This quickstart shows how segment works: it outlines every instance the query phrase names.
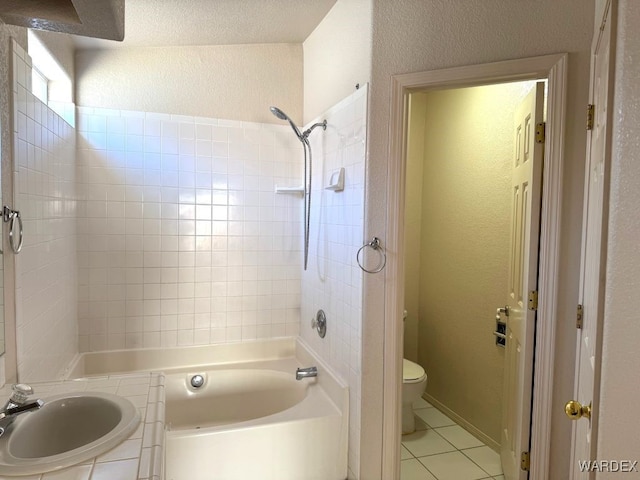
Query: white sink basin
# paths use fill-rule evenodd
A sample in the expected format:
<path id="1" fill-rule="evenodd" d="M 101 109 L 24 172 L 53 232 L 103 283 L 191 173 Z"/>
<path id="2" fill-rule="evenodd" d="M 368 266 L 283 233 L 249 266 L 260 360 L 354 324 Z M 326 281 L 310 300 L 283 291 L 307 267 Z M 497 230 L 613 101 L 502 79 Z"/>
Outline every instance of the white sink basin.
<path id="1" fill-rule="evenodd" d="M 0 472 L 7 475 L 29 475 L 58 470 L 87 460 L 108 451 L 129 437 L 139 424 L 140 416 L 135 406 L 125 398 L 110 394 L 95 392 L 78 392 L 43 398 L 45 404 L 38 410 L 19 415 L 0 438 Z"/>

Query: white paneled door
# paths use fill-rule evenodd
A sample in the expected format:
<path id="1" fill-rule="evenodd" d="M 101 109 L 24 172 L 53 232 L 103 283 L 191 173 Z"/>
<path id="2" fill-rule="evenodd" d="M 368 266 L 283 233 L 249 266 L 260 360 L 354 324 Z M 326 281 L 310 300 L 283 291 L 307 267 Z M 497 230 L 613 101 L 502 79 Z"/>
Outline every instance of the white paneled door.
<path id="1" fill-rule="evenodd" d="M 600 360 L 599 341 L 604 305 L 604 279 L 605 271 L 610 157 L 611 115 L 610 108 L 612 104 L 610 82 L 613 60 L 612 35 L 615 30 L 613 10 L 616 2 L 607 2 L 601 26 L 592 46 L 592 68 L 590 95 L 592 123 L 588 138 L 585 183 L 585 201 L 583 222 L 580 296 L 578 301 L 582 307 L 581 324 L 577 332 L 575 403 L 573 407 L 574 416 L 571 469 L 570 480 L 585 480 L 594 478 L 590 461 L 596 460 L 596 445 L 597 403 L 599 391 L 599 370 Z"/>
<path id="2" fill-rule="evenodd" d="M 509 480 L 524 480 L 528 478 L 526 454 L 529 450 L 534 341 L 537 299 L 538 254 L 544 138 L 543 110 L 544 106 L 544 82 L 538 82 L 516 110 L 515 123 L 515 141 L 512 182 L 512 206 L 508 308 L 506 340 L 501 456 L 505 478 Z M 524 470 L 522 465 L 523 452 L 525 456 Z"/>

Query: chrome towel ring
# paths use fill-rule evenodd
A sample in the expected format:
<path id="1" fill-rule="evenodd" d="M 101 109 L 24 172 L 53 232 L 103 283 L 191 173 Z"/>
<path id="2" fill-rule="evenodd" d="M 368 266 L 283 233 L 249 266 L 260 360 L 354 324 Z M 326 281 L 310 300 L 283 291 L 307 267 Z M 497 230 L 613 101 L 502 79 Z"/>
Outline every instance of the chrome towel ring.
<path id="1" fill-rule="evenodd" d="M 21 217 L 20 212 L 16 210 L 13 210 L 4 205 L 2 215 L 4 223 L 9 223 L 9 237 L 10 245 L 14 253 L 17 254 L 21 251 L 23 244 L 23 223 Z M 17 246 L 16 243 L 16 234 L 14 233 L 15 225 L 15 221 L 17 217 L 18 223 L 18 235 Z"/>
<path id="2" fill-rule="evenodd" d="M 381 272 L 384 268 L 386 264 L 386 254 L 384 250 L 378 237 L 373 237 L 373 239 L 359 248 L 356 255 L 356 259 L 359 266 L 364 272 L 371 273 L 377 273 Z M 368 269 L 363 266 L 363 261 L 361 261 L 360 256 L 361 252 L 367 247 L 369 247 L 380 254 L 379 264 L 373 269 Z"/>

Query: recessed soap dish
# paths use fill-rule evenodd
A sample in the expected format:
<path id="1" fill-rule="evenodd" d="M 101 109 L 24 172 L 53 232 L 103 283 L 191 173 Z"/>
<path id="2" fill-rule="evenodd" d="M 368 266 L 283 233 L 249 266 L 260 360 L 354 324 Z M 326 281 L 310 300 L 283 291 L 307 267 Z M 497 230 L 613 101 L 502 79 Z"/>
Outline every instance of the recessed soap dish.
<path id="1" fill-rule="evenodd" d="M 332 170 L 329 180 L 328 185 L 324 188 L 327 190 L 333 190 L 331 191 L 339 192 L 344 190 L 344 183 L 345 171 L 344 167 L 342 167 L 333 171 Z"/>

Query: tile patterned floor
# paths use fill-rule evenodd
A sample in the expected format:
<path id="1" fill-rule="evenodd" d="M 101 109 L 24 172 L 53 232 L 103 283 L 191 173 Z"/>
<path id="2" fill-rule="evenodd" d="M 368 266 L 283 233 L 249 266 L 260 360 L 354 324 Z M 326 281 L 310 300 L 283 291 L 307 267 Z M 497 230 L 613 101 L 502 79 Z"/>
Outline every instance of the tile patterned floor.
<path id="1" fill-rule="evenodd" d="M 427 402 L 421 399 L 414 406 L 416 417 L 416 433 L 402 436 L 401 480 L 482 480 L 486 479 L 503 480 L 499 454 L 469 433 Z"/>

